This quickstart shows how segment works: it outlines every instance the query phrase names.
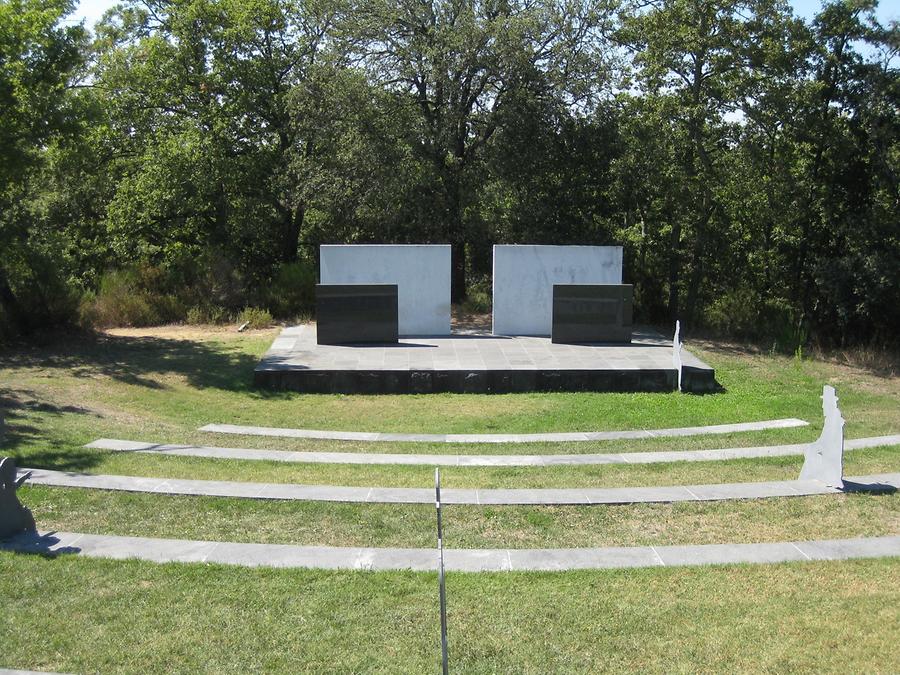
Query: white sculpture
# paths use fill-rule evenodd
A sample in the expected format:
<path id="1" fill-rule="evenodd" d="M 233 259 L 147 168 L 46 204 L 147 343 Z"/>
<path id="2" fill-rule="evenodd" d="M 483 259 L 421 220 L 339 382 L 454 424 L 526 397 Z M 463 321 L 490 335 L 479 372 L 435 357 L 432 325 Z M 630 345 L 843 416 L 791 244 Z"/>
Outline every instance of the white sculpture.
<path id="1" fill-rule="evenodd" d="M 529 245 L 498 245 L 493 246 L 492 332 L 496 335 L 519 335 L 550 336 L 552 329 L 553 284 L 622 284 L 623 248 L 619 246 Z"/>
<path id="2" fill-rule="evenodd" d="M 682 392 L 682 344 L 680 340 L 680 321 L 676 320 L 674 337 L 673 340 L 673 366 L 676 370 L 678 382 L 678 390 Z"/>
<path id="3" fill-rule="evenodd" d="M 451 245 L 411 245 L 320 245 L 320 284 L 396 284 L 398 288 L 398 328 L 400 336 L 450 335 L 451 277 Z"/>
<path id="4" fill-rule="evenodd" d="M 804 462 L 800 475 L 800 480 L 818 480 L 832 487 L 843 488 L 843 432 L 844 420 L 838 407 L 838 400 L 835 390 L 832 386 L 824 385 L 822 397 L 825 420 L 820 437 L 806 449 Z"/>

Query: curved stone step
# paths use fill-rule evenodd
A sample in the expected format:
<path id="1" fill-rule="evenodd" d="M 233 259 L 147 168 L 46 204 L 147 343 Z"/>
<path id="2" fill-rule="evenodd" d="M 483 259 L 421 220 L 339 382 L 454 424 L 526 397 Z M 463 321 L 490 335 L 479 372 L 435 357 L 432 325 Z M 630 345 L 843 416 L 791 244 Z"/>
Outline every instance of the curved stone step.
<path id="1" fill-rule="evenodd" d="M 227 434 L 296 438 L 374 442 L 424 442 L 447 443 L 522 443 L 545 442 L 576 442 L 637 439 L 661 437 L 677 437 L 732 433 L 809 426 L 807 421 L 790 418 L 757 422 L 649 430 L 515 434 L 417 434 L 339 431 L 282 428 L 220 424 L 210 424 L 200 427 L 199 431 Z"/>
<path id="2" fill-rule="evenodd" d="M 860 559 L 900 555 L 900 535 L 852 539 L 762 543 L 556 549 L 444 549 L 444 562 L 446 570 L 471 572 L 548 571 L 751 563 L 776 563 L 796 561 Z M 0 543 L 0 550 L 47 555 L 75 554 L 93 558 L 136 559 L 158 562 L 216 563 L 252 567 L 307 568 L 385 571 L 390 570 L 436 571 L 438 562 L 437 551 L 433 549 L 355 548 L 219 542 L 55 532 L 51 533 L 25 533 Z"/>
<path id="3" fill-rule="evenodd" d="M 828 486 L 816 480 L 797 480 L 679 486 L 645 487 L 548 489 L 442 489 L 442 501 L 446 504 L 473 505 L 585 505 L 706 501 L 833 494 L 857 490 L 892 492 L 900 486 L 900 473 L 888 473 L 845 479 L 847 486 L 843 489 Z M 30 483 L 53 486 L 179 495 L 360 503 L 425 504 L 434 502 L 435 492 L 430 488 L 368 487 L 266 483 L 154 478 L 117 475 L 87 474 L 36 469 L 20 469 L 32 472 Z"/>
<path id="4" fill-rule="evenodd" d="M 99 439 L 83 447 L 96 449 L 180 456 L 204 457 L 221 459 L 302 463 L 377 465 L 393 465 L 529 467 L 572 465 L 623 464 L 642 464 L 690 461 L 711 461 L 750 458 L 803 455 L 809 444 L 798 444 L 709 450 L 587 454 L 515 455 L 473 455 L 288 451 L 263 449 L 226 448 L 170 444 L 160 444 L 114 439 Z M 890 436 L 845 440 L 843 449 L 850 450 L 900 444 L 900 434 Z"/>

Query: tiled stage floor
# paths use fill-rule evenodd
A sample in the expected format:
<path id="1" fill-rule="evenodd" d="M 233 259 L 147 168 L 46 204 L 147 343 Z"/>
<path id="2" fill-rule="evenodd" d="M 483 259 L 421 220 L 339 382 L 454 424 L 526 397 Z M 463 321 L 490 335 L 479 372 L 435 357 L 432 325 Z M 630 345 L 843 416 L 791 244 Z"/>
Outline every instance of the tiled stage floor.
<path id="1" fill-rule="evenodd" d="M 265 388 L 317 392 L 350 393 L 421 393 L 438 391 L 483 392 L 592 390 L 605 391 L 672 391 L 678 384 L 672 360 L 672 343 L 657 333 L 635 331 L 632 344 L 612 345 L 580 345 L 554 344 L 546 337 L 511 337 L 472 333 L 454 334 L 450 336 L 405 338 L 395 345 L 364 345 L 344 346 L 316 344 L 315 324 L 285 328 L 255 369 L 255 384 Z M 711 368 L 685 350 L 682 355 L 687 380 L 697 379 L 697 389 L 710 390 L 714 387 L 714 374 Z"/>

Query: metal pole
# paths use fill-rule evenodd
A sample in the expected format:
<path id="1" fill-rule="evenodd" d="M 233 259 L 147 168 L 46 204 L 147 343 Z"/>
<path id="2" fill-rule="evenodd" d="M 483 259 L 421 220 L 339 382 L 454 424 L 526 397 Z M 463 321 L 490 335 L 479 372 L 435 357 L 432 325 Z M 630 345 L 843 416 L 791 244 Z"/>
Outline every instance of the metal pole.
<path id="1" fill-rule="evenodd" d="M 448 655 L 445 582 L 443 553 L 442 534 L 441 502 L 440 493 L 440 470 L 436 467 L 435 472 L 436 506 L 437 518 L 438 573 L 439 577 L 439 586 L 441 633 L 442 671 L 443 675 L 448 675 Z"/>

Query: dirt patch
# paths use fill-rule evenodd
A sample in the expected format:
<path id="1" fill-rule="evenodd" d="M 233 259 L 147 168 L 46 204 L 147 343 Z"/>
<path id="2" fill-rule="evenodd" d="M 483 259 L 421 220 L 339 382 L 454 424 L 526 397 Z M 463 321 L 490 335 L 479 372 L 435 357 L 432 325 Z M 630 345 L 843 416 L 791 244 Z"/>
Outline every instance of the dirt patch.
<path id="1" fill-rule="evenodd" d="M 237 339 L 242 337 L 253 336 L 273 335 L 281 331 L 282 327 L 278 326 L 272 328 L 255 330 L 249 329 L 238 333 L 236 325 L 167 325 L 161 326 L 138 328 L 115 328 L 102 331 L 104 334 L 122 337 L 151 337 L 177 340 L 200 341 L 213 337 L 218 340 L 227 339 Z"/>

